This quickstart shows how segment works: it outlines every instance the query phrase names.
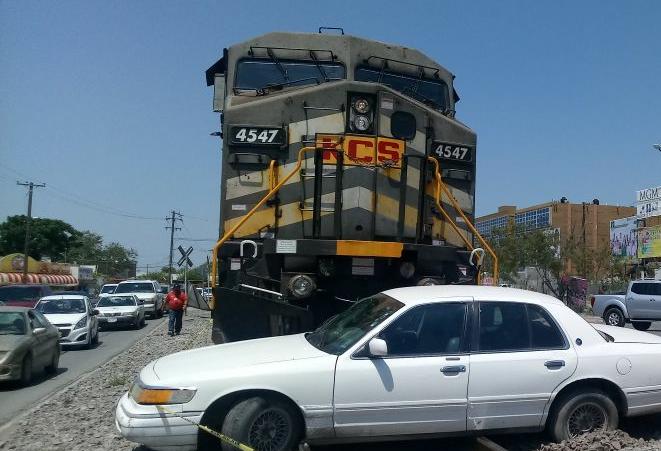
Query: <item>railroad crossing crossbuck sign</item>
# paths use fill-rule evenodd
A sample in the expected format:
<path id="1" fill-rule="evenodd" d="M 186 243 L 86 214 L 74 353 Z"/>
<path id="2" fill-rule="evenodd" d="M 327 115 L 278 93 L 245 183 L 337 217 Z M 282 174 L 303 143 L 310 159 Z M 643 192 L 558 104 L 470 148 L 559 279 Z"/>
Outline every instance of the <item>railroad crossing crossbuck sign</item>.
<path id="1" fill-rule="evenodd" d="M 186 250 L 180 245 L 179 244 L 178 249 L 182 256 L 177 263 L 177 264 L 180 268 L 185 262 L 189 268 L 193 266 L 193 264 L 189 257 L 193 250 L 192 246 L 190 247 Z"/>

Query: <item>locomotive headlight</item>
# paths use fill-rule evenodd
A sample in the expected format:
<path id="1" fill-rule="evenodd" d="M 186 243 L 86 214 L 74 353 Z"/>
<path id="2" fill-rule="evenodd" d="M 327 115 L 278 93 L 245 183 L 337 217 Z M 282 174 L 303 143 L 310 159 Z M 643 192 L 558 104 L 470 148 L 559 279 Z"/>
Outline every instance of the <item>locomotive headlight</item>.
<path id="1" fill-rule="evenodd" d="M 364 115 L 356 115 L 353 120 L 353 124 L 355 129 L 359 131 L 366 131 L 370 128 L 371 124 L 371 122 L 370 118 Z"/>
<path id="2" fill-rule="evenodd" d="M 296 275 L 290 279 L 288 286 L 289 290 L 296 298 L 300 299 L 305 298 L 309 296 L 313 293 L 316 288 L 316 285 L 314 281 L 310 276 L 304 275 Z"/>
<path id="3" fill-rule="evenodd" d="M 405 279 L 410 279 L 415 273 L 415 266 L 413 263 L 409 262 L 402 262 L 399 269 L 400 271 L 400 275 Z"/>
<path id="4" fill-rule="evenodd" d="M 440 281 L 437 279 L 429 277 L 423 277 L 418 281 L 416 285 L 419 286 L 430 286 L 439 285 Z"/>
<path id="5" fill-rule="evenodd" d="M 353 107 L 355 111 L 361 114 L 365 114 L 369 112 L 370 110 L 370 104 L 368 100 L 360 97 L 355 99 L 353 103 Z"/>

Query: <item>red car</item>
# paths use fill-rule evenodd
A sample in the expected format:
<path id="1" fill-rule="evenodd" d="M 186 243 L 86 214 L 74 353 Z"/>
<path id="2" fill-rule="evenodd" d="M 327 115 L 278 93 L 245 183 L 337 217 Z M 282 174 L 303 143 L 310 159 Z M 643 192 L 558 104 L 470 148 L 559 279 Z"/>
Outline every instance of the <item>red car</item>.
<path id="1" fill-rule="evenodd" d="M 47 285 L 9 285 L 0 287 L 0 302 L 7 306 L 34 307 L 41 297 L 52 295 L 52 289 Z"/>

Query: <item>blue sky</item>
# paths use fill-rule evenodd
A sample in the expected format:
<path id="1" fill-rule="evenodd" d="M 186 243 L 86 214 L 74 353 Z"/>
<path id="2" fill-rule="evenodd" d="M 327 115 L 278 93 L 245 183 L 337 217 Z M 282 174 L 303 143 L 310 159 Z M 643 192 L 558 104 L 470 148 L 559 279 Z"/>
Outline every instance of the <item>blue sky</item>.
<path id="1" fill-rule="evenodd" d="M 219 141 L 208 134 L 218 129 L 218 116 L 211 111 L 211 90 L 205 86 L 204 70 L 219 58 L 223 47 L 269 31 L 315 31 L 320 25 L 344 27 L 347 33 L 418 48 L 454 73 L 461 98 L 456 116 L 478 133 L 477 213 L 486 214 L 503 204 L 526 206 L 565 196 L 576 203 L 599 198 L 602 203 L 633 205 L 635 190 L 661 184 L 661 154 L 650 146 L 661 141 L 661 2 L 653 1 L 479 1 L 375 2 L 337 1 L 320 3 L 309 1 L 268 2 L 174 1 L 60 1 L 0 0 L 0 219 L 25 212 L 26 190 L 15 185 L 16 180 L 29 179 L 49 185 L 34 195 L 34 216 L 64 219 L 80 229 L 92 230 L 139 251 L 139 264 L 159 266 L 167 262 L 169 239 L 163 219 L 173 207 L 183 213 L 185 223 L 177 238 L 214 239 L 218 231 Z M 178 241 L 195 246 L 194 263 L 202 263 L 211 241 Z"/>

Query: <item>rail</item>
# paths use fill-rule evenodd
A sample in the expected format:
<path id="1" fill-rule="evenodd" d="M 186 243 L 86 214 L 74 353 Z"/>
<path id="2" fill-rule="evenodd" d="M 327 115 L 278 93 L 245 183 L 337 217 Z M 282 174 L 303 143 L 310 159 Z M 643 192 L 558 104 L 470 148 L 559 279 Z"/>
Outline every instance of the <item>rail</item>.
<path id="1" fill-rule="evenodd" d="M 269 192 L 245 215 L 228 231 L 217 241 L 213 248 L 212 255 L 212 271 L 211 275 L 212 281 L 212 287 L 215 288 L 217 284 L 218 258 L 218 253 L 221 246 L 262 206 L 292 177 L 300 170 L 302 163 L 303 157 L 307 152 L 314 151 L 317 147 L 302 147 L 299 151 L 296 164 L 292 171 L 276 184 L 270 188 Z M 212 299 L 210 303 L 210 308 L 214 310 L 216 300 L 214 291 L 212 289 Z M 275 166 L 271 165 L 269 171 Z M 273 183 L 271 178 L 270 185 Z"/>
<path id="2" fill-rule="evenodd" d="M 441 191 L 447 195 L 452 205 L 466 223 L 470 230 L 477 238 L 480 243 L 491 256 L 493 264 L 493 284 L 497 286 L 498 282 L 499 271 L 497 255 L 478 231 L 463 211 L 452 193 L 445 185 L 442 180 L 438 161 L 432 157 L 427 158 L 434 166 L 434 172 L 436 184 L 435 191 L 435 203 L 437 208 L 442 214 L 467 246 L 471 253 L 475 248 L 460 230 L 456 223 L 445 210 L 441 204 Z"/>

